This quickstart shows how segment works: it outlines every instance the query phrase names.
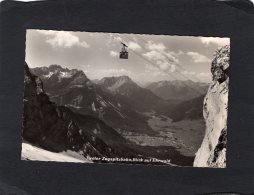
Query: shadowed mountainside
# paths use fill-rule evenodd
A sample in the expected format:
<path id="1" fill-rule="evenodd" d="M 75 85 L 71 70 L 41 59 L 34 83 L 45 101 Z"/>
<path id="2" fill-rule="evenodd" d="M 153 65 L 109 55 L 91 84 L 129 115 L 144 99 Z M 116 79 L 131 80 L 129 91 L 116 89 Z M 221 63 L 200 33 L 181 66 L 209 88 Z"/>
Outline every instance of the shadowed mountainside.
<path id="1" fill-rule="evenodd" d="M 43 81 L 45 89 L 51 100 L 59 105 L 67 106 L 72 110 L 81 114 L 90 115 L 99 118 L 115 129 L 123 129 L 136 132 L 153 134 L 154 132 L 147 123 L 147 117 L 140 113 L 153 110 L 160 112 L 166 112 L 172 103 L 168 101 L 163 100 L 155 95 L 149 90 L 140 87 L 127 76 L 117 77 L 112 77 L 104 78 L 95 84 L 90 81 L 83 72 L 75 69 L 71 70 L 65 69 L 58 65 L 52 65 L 48 67 L 35 68 L 31 71 Z"/>
<path id="2" fill-rule="evenodd" d="M 22 135 L 23 139 L 31 143 L 39 146 L 47 150 L 58 152 L 69 149 L 75 151 L 82 151 L 84 156 L 88 155 L 93 156 L 104 156 L 108 157 L 117 155 L 128 156 L 132 153 L 127 149 L 122 150 L 121 145 L 126 143 L 126 140 L 120 136 L 117 132 L 102 121 L 94 117 L 74 114 L 70 109 L 62 106 L 58 106 L 54 103 L 50 101 L 48 96 L 44 93 L 43 84 L 39 78 L 31 74 L 27 65 L 25 63 L 25 77 L 24 100 L 24 118 Z M 82 118 L 85 123 L 78 122 Z M 119 147 L 115 147 L 116 142 Z"/>
<path id="3" fill-rule="evenodd" d="M 64 106 L 57 106 L 55 103 L 51 102 L 47 94 L 45 93 L 42 81 L 36 76 L 30 73 L 28 66 L 25 64 L 25 72 L 24 107 L 24 118 L 22 134 L 24 143 L 25 141 L 49 151 L 58 152 L 69 150 L 77 152 L 85 157 L 87 156 L 96 157 L 119 157 L 130 158 L 139 157 L 148 159 L 155 158 L 165 160 L 171 159 L 171 163 L 182 165 L 190 165 L 193 161 L 193 157 L 187 157 L 182 155 L 173 147 L 157 146 L 159 147 L 143 146 L 137 145 L 128 141 L 103 121 L 92 115 L 89 116 L 76 113 Z M 159 162 L 151 162 L 148 164 L 164 164 Z"/>
<path id="4" fill-rule="evenodd" d="M 197 119 L 202 119 L 203 117 L 203 103 L 205 95 L 201 95 L 201 96 L 188 100 L 178 104 L 173 109 L 168 112 L 168 114 L 170 117 L 174 122 L 183 120 L 188 119 L 194 120 Z"/>

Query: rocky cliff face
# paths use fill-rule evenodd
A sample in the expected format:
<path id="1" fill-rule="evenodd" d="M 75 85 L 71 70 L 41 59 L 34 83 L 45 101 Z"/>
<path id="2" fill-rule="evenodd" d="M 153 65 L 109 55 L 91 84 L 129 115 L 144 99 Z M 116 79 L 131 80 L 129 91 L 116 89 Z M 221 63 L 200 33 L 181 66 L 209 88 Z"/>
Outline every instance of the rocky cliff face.
<path id="1" fill-rule="evenodd" d="M 59 152 L 67 150 L 71 150 L 80 153 L 86 157 L 87 156 L 97 157 L 128 156 L 132 154 L 128 149 L 125 150 L 120 146 L 126 144 L 125 139 L 120 136 L 117 132 L 102 121 L 96 118 L 90 116 L 80 115 L 73 112 L 68 108 L 63 106 L 57 106 L 55 103 L 51 102 L 44 90 L 43 84 L 40 78 L 30 73 L 29 67 L 25 64 L 24 79 L 25 86 L 24 89 L 24 103 L 23 126 L 22 135 L 23 141 L 27 142 L 53 152 Z M 114 140 L 108 139 L 112 137 Z M 115 147 L 117 144 L 118 148 Z"/>
<path id="2" fill-rule="evenodd" d="M 38 145 L 46 149 L 54 151 L 60 151 L 68 149 L 74 149 L 79 150 L 82 146 L 83 141 L 78 134 L 79 129 L 77 125 L 66 119 L 64 115 L 56 105 L 49 100 L 48 96 L 44 93 L 43 84 L 39 78 L 31 74 L 27 65 L 25 65 L 24 80 L 25 84 L 24 93 L 24 103 L 23 130 L 22 135 L 25 140 Z"/>
<path id="3" fill-rule="evenodd" d="M 200 148 L 196 154 L 194 162 L 194 167 L 208 167 L 225 168 L 226 166 L 227 135 L 227 124 L 228 102 L 228 85 L 229 81 L 228 74 L 229 64 L 230 50 L 230 46 L 224 46 L 216 51 L 215 56 L 212 62 L 211 71 L 213 76 L 213 80 L 209 87 L 209 88 L 204 100 L 203 113 L 206 123 L 206 131 L 205 136 Z"/>

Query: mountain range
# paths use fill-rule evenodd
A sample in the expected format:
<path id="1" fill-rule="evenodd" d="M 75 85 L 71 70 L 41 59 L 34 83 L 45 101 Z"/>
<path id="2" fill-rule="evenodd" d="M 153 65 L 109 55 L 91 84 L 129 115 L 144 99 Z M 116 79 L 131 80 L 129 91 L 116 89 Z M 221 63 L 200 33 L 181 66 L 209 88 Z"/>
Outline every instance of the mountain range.
<path id="1" fill-rule="evenodd" d="M 206 93 L 208 88 L 208 83 L 196 82 L 189 80 L 185 81 L 175 80 L 173 81 L 165 81 L 153 82 L 145 86 L 146 88 L 150 90 L 159 97 L 166 100 L 176 100 L 183 101 L 192 99 L 205 94 Z"/>
<path id="2" fill-rule="evenodd" d="M 114 94 L 120 98 L 121 98 L 121 100 L 127 104 L 129 103 L 131 107 L 135 110 L 137 110 L 140 112 L 145 112 L 149 111 L 154 110 L 158 112 L 162 112 L 166 110 L 164 108 L 172 106 L 173 102 L 167 101 L 164 100 L 156 95 L 151 91 L 148 89 L 140 87 L 139 85 L 135 83 L 132 79 L 127 76 L 120 76 L 118 77 L 105 77 L 98 81 L 97 84 L 98 85 Z"/>
<path id="3" fill-rule="evenodd" d="M 199 83 L 191 81 L 163 81 L 151 83 L 144 88 L 135 83 L 132 79 L 127 76 L 109 77 L 105 77 L 99 80 L 91 81 L 82 70 L 63 68 L 59 65 L 52 65 L 48 67 L 37 67 L 30 70 L 41 79 L 44 84 L 45 90 L 52 101 L 59 105 L 66 106 L 77 113 L 94 116 L 99 118 L 107 124 L 115 129 L 126 130 L 135 132 L 153 134 L 154 132 L 147 123 L 147 117 L 142 113 L 153 111 L 166 115 L 174 119 L 178 120 L 195 116 L 202 118 L 201 111 L 202 113 L 202 99 L 207 89 L 207 85 L 203 83 Z M 191 110 L 190 114 L 184 114 L 182 111 Z M 194 105 L 191 103 L 199 101 Z"/>
<path id="4" fill-rule="evenodd" d="M 85 88 L 86 92 L 101 92 L 108 93 L 99 87 L 95 85 L 91 84 L 90 80 L 85 77 L 79 76 L 84 74 L 78 71 L 71 70 L 67 70 L 71 76 L 58 77 L 57 75 L 63 75 L 62 68 L 54 66 L 50 67 L 54 70 L 53 74 L 49 72 L 50 77 L 43 76 L 39 77 L 29 71 L 27 64 L 25 64 L 24 79 L 25 88 L 24 89 L 24 105 L 23 126 L 22 135 L 23 141 L 53 152 L 61 152 L 67 150 L 74 151 L 84 156 L 101 157 L 121 157 L 132 158 L 136 157 L 166 159 L 171 159 L 173 163 L 185 165 L 190 165 L 193 161 L 193 157 L 187 157 L 182 155 L 172 147 L 161 146 L 155 147 L 137 145 L 129 141 L 120 134 L 113 128 L 101 118 L 94 115 L 88 115 L 75 112 L 67 106 L 58 104 L 52 101 L 56 95 L 60 94 L 64 95 L 68 92 L 67 88 L 73 89 L 77 88 L 80 89 Z M 54 85 L 63 87 L 54 91 Z M 47 79 L 51 77 L 56 83 Z M 109 100 L 104 104 L 109 105 Z M 42 68 L 43 72 L 48 69 Z M 46 86 L 50 83 L 53 86 Z M 111 108 L 116 107 L 113 104 Z M 37 67 L 36 71 L 40 71 Z M 47 88 L 48 93 L 45 92 Z M 94 109 L 92 105 L 92 110 Z"/>
<path id="5" fill-rule="evenodd" d="M 24 80 L 25 85 L 24 92 L 24 106 L 23 127 L 22 136 L 24 140 L 29 142 L 29 143 L 37 145 L 49 151 L 58 152 L 66 150 L 70 150 L 78 152 L 82 151 L 83 155 L 87 156 L 109 157 L 117 155 L 124 156 L 130 156 L 132 153 L 128 147 L 121 147 L 122 145 L 127 144 L 127 141 L 113 129 L 99 119 L 91 116 L 79 115 L 73 112 L 68 108 L 63 106 L 59 106 L 52 102 L 50 100 L 48 96 L 45 92 L 43 82 L 36 76 L 30 73 L 28 66 L 25 63 Z"/>
<path id="6" fill-rule="evenodd" d="M 105 78 L 101 80 L 96 84 L 90 81 L 86 76 L 83 71 L 66 69 L 58 65 L 52 65 L 50 66 L 31 69 L 31 71 L 41 79 L 44 84 L 45 91 L 46 91 L 52 101 L 59 105 L 66 106 L 72 110 L 81 114 L 90 115 L 99 118 L 115 129 L 128 129 L 129 131 L 152 133 L 154 132 L 147 123 L 147 117 L 139 113 L 153 109 L 163 108 L 163 104 L 165 105 L 169 103 L 154 95 L 150 90 L 148 90 L 140 87 L 132 81 L 129 77 L 125 76 L 114 78 Z"/>
<path id="7" fill-rule="evenodd" d="M 47 92 L 51 100 L 59 105 L 66 106 L 72 110 L 78 113 L 92 116 L 97 117 L 104 121 L 109 125 L 116 129 L 121 128 L 140 131 L 140 132 L 145 131 L 152 133 L 152 129 L 147 125 L 145 117 L 140 114 L 134 110 L 131 109 L 131 102 L 125 101 L 121 95 L 113 94 L 109 91 L 104 89 L 99 85 L 92 83 L 86 76 L 83 71 L 65 69 L 57 65 L 52 66 L 39 68 L 35 68 L 31 70 L 37 76 L 43 81 L 45 89 Z M 134 118 L 137 120 L 132 120 Z"/>

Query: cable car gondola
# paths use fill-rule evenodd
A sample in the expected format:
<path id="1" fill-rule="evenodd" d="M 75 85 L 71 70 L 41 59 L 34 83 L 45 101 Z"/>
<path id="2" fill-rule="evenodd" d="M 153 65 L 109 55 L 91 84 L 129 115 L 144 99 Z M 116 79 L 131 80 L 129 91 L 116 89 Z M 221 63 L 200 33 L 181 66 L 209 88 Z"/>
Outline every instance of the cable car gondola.
<path id="1" fill-rule="evenodd" d="M 119 56 L 121 60 L 122 59 L 128 59 L 128 52 L 126 48 L 129 47 L 127 45 L 121 42 L 121 43 L 123 46 Z"/>

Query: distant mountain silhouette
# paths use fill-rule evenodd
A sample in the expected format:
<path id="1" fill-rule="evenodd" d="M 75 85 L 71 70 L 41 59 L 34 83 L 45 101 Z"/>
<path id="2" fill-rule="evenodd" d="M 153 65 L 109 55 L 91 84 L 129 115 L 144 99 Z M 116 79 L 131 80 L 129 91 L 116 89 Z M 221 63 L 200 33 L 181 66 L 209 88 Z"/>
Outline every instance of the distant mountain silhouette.
<path id="1" fill-rule="evenodd" d="M 186 81 L 175 80 L 173 81 L 164 81 L 154 82 L 147 85 L 146 88 L 151 90 L 153 93 L 162 98 L 166 100 L 179 100 L 183 101 L 191 99 L 197 97 L 201 95 L 206 94 L 208 88 L 208 84 L 204 83 L 196 82 L 194 82 L 190 80 Z"/>
<path id="2" fill-rule="evenodd" d="M 165 107 L 170 107 L 172 103 L 173 102 L 167 101 L 166 101 L 157 96 L 149 90 L 141 87 L 135 83 L 132 79 L 127 76 L 121 76 L 117 77 L 105 77 L 96 83 L 105 89 L 109 90 L 111 93 L 122 96 L 122 100 L 130 104 L 133 109 L 140 111 L 149 111 L 154 110 L 159 112 L 163 112 Z"/>

